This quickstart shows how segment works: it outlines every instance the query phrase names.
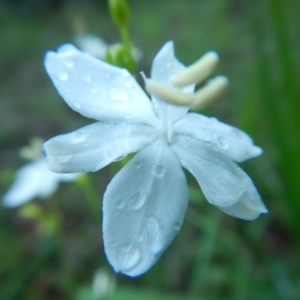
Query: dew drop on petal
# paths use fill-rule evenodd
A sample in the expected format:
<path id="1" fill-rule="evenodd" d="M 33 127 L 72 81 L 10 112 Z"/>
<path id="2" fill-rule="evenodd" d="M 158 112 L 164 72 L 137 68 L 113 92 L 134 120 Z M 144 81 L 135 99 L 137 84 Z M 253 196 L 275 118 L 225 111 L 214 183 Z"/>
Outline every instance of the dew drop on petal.
<path id="1" fill-rule="evenodd" d="M 132 196 L 129 201 L 130 207 L 135 210 L 137 210 L 141 208 L 144 204 L 146 199 L 146 195 L 144 191 L 142 190 L 141 190 L 133 195 Z"/>
<path id="2" fill-rule="evenodd" d="M 158 220 L 154 217 L 151 217 L 147 219 L 147 225 L 146 223 L 147 228 L 147 232 L 148 234 L 147 238 L 147 242 L 152 251 L 152 253 L 156 254 L 162 250 L 163 246 L 160 241 L 159 233 L 160 227 Z"/>
<path id="3" fill-rule="evenodd" d="M 65 72 L 58 72 L 57 74 L 57 78 L 62 81 L 66 81 L 69 77 L 69 75 Z"/>
<path id="4" fill-rule="evenodd" d="M 71 69 L 72 67 L 73 69 L 74 63 L 75 62 L 69 59 L 67 59 L 63 61 L 65 62 L 64 63 L 67 67 Z"/>
<path id="5" fill-rule="evenodd" d="M 134 241 L 139 243 L 143 243 L 144 241 L 144 237 L 142 233 L 138 233 L 134 235 Z"/>
<path id="6" fill-rule="evenodd" d="M 228 140 L 224 137 L 222 136 L 218 136 L 217 139 L 217 145 L 222 149 L 227 149 L 229 145 L 229 144 Z"/>
<path id="7" fill-rule="evenodd" d="M 163 177 L 165 173 L 165 168 L 159 165 L 152 165 L 151 169 L 151 173 L 156 176 L 159 177 Z"/>
<path id="8" fill-rule="evenodd" d="M 124 155 L 120 156 L 113 161 L 119 161 L 125 158 L 126 156 L 127 155 Z"/>
<path id="9" fill-rule="evenodd" d="M 210 136 L 208 134 L 205 133 L 202 135 L 202 139 L 205 141 L 210 141 Z"/>
<path id="10" fill-rule="evenodd" d="M 125 69 L 124 68 L 121 72 L 121 74 L 125 77 L 129 76 L 129 72 Z"/>
<path id="11" fill-rule="evenodd" d="M 115 247 L 117 245 L 117 241 L 115 239 L 111 239 L 113 240 L 110 240 L 110 244 Z"/>
<path id="12" fill-rule="evenodd" d="M 93 79 L 92 78 L 89 74 L 83 74 L 82 76 L 82 80 L 85 82 L 89 82 Z"/>
<path id="13" fill-rule="evenodd" d="M 128 88 L 132 88 L 132 82 L 130 81 L 126 81 L 124 84 L 125 87 Z"/>
<path id="14" fill-rule="evenodd" d="M 75 102 L 74 104 L 74 108 L 78 110 L 81 109 L 82 106 L 81 105 L 79 102 Z"/>
<path id="15" fill-rule="evenodd" d="M 125 246 L 120 249 L 118 258 L 121 271 L 122 270 L 127 270 L 132 268 L 137 265 L 141 257 L 141 252 L 140 248 L 132 245 L 127 245 L 129 246 Z"/>
<path id="16" fill-rule="evenodd" d="M 211 117 L 210 119 L 213 123 L 217 124 L 215 123 L 219 123 L 218 119 L 214 117 Z"/>
<path id="17" fill-rule="evenodd" d="M 182 223 L 180 221 L 176 221 L 175 223 L 174 221 L 173 228 L 177 231 L 179 231 L 181 227 Z"/>
<path id="18" fill-rule="evenodd" d="M 98 93 L 98 89 L 97 88 L 93 88 L 89 91 L 91 91 L 91 93 L 96 94 Z"/>
<path id="19" fill-rule="evenodd" d="M 86 137 L 85 139 L 85 136 L 82 131 L 75 131 L 73 134 L 74 141 L 77 143 L 79 143 L 85 141 Z"/>
<path id="20" fill-rule="evenodd" d="M 137 161 L 133 164 L 138 168 L 140 168 L 142 164 L 141 161 Z"/>
<path id="21" fill-rule="evenodd" d="M 56 161 L 59 163 L 66 163 L 70 161 L 71 159 L 71 155 L 60 155 L 56 157 Z"/>
<path id="22" fill-rule="evenodd" d="M 109 96 L 110 100 L 115 101 L 123 102 L 124 101 L 129 101 L 130 99 L 129 95 L 125 90 L 116 88 L 113 88 L 109 90 Z"/>
<path id="23" fill-rule="evenodd" d="M 124 201 L 122 199 L 118 199 L 116 203 L 116 208 L 118 209 L 122 209 L 124 206 Z"/>

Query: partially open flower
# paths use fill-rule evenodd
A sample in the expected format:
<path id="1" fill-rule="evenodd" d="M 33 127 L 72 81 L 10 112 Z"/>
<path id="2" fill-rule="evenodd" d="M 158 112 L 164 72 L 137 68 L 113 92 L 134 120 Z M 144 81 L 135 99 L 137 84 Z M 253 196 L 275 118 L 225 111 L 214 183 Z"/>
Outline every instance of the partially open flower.
<path id="1" fill-rule="evenodd" d="M 196 178 L 208 202 L 216 206 L 229 215 L 248 220 L 254 219 L 267 210 L 251 180 L 236 163 L 260 155 L 263 151 L 252 143 L 252 139 L 245 133 L 240 130 L 203 115 L 187 112 L 190 107 L 174 105 L 161 100 L 155 93 L 150 100 L 127 70 L 112 66 L 79 51 L 73 45 L 64 45 L 56 52 L 48 52 L 44 63 L 48 73 L 59 92 L 70 107 L 85 116 L 99 121 L 68 134 L 61 135 L 51 139 L 43 145 L 47 155 L 49 168 L 55 172 L 94 172 L 132 152 L 139 151 L 116 175 L 108 186 L 103 198 L 103 232 L 106 254 L 115 271 L 124 273 L 130 276 L 137 276 L 147 271 L 157 260 L 181 228 L 188 203 L 188 187 L 182 166 L 191 172 Z M 150 78 L 156 87 L 162 86 L 162 98 L 166 95 L 176 98 L 176 93 L 169 95 L 169 89 L 173 90 L 177 75 L 183 76 L 185 67 L 174 56 L 173 42 L 167 42 L 154 59 Z M 193 99 L 194 85 L 187 79 L 179 77 L 178 81 L 184 84 L 177 84 L 176 91 Z"/>

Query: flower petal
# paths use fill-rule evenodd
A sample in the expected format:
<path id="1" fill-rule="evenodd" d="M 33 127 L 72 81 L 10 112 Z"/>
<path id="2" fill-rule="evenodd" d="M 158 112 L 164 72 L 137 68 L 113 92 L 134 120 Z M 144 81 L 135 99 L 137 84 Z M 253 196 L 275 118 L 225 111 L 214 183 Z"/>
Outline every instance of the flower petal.
<path id="1" fill-rule="evenodd" d="M 94 172 L 130 153 L 138 150 L 153 142 L 158 136 L 151 126 L 144 125 L 121 123 L 109 123 L 97 122 L 70 133 L 61 135 L 51 139 L 44 144 L 44 148 L 47 154 L 48 166 L 51 171 L 61 173 Z"/>
<path id="2" fill-rule="evenodd" d="M 58 181 L 55 177 L 57 175 L 49 171 L 47 167 L 44 159 L 38 160 L 24 166 L 17 171 L 15 181 L 7 192 L 3 197 L 3 205 L 10 208 L 18 206 L 23 204 L 29 201 L 38 196 L 44 198 L 48 197 L 57 189 Z"/>
<path id="3" fill-rule="evenodd" d="M 215 151 L 203 142 L 185 135 L 178 135 L 176 142 L 171 146 L 177 156 L 181 164 L 195 176 L 205 196 L 210 203 L 217 206 L 226 213 L 239 218 L 250 220 L 257 218 L 260 213 L 266 213 L 267 210 L 251 180 L 244 171 L 240 168 L 232 161 L 220 152 Z"/>
<path id="4" fill-rule="evenodd" d="M 48 52 L 45 59 L 45 67 L 56 88 L 67 103 L 72 109 L 87 117 L 99 120 L 110 120 L 139 122 L 149 124 L 155 123 L 155 117 L 150 100 L 127 70 L 110 65 L 76 49 L 74 46 L 67 44 L 59 48 L 57 53 L 53 52 Z"/>
<path id="5" fill-rule="evenodd" d="M 205 142 L 211 143 L 214 149 L 222 153 L 235 161 L 240 162 L 257 156 L 262 153 L 262 149 L 254 145 L 252 139 L 245 132 L 221 122 L 214 118 L 209 118 L 199 114 L 189 113 L 173 125 L 173 129 L 175 133 L 188 135 Z"/>
<path id="6" fill-rule="evenodd" d="M 160 139 L 153 144 L 142 150 L 120 170 L 108 186 L 104 196 L 103 205 L 103 230 L 106 255 L 116 272 L 121 272 L 131 276 L 137 276 L 147 271 L 158 259 L 166 248 L 171 242 L 180 228 L 183 221 L 188 201 L 188 189 L 184 173 L 176 157 L 164 141 Z"/>
<path id="7" fill-rule="evenodd" d="M 163 84 L 170 86 L 172 86 L 170 79 L 173 75 L 185 69 L 185 66 L 176 59 L 174 52 L 174 46 L 172 41 L 168 41 L 162 48 L 158 53 L 154 59 L 152 66 L 151 73 L 151 79 L 158 81 Z M 154 103 L 155 110 L 159 118 L 165 116 L 172 121 L 176 121 L 177 120 L 186 114 L 189 108 L 186 106 L 179 106 L 170 104 L 160 100 L 155 97 L 152 97 L 153 105 Z M 189 93 L 193 93 L 195 84 L 179 89 L 180 90 Z"/>

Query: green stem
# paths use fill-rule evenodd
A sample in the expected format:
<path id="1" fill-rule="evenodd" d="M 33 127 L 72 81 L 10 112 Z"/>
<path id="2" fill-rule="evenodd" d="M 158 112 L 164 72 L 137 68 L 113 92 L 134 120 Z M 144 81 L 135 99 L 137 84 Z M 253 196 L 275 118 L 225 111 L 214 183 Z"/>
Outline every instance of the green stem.
<path id="1" fill-rule="evenodd" d="M 213 257 L 218 231 L 221 215 L 220 211 L 214 211 L 211 216 L 209 216 L 205 219 L 204 223 L 199 223 L 199 217 L 196 226 L 202 231 L 204 231 L 202 235 L 201 241 L 199 245 L 197 255 L 195 259 L 195 263 L 190 283 L 190 290 L 196 292 L 200 289 L 203 291 L 205 290 L 205 285 L 208 279 L 209 270 L 211 266 L 211 262 Z"/>
<path id="2" fill-rule="evenodd" d="M 98 222 L 101 217 L 101 215 L 100 202 L 99 197 L 94 188 L 88 174 L 79 177 L 76 181 L 76 183 L 80 186 L 84 193 L 89 204 L 95 219 L 96 219 Z"/>

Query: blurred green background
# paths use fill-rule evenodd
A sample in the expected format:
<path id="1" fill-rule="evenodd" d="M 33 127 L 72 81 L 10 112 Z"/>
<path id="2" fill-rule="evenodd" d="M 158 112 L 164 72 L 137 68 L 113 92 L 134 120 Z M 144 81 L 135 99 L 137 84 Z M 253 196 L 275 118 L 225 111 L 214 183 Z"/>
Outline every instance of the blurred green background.
<path id="1" fill-rule="evenodd" d="M 142 70 L 148 75 L 153 57 L 167 40 L 174 40 L 177 57 L 185 64 L 191 64 L 208 50 L 216 50 L 221 58 L 217 73 L 227 75 L 231 81 L 227 95 L 202 113 L 245 130 L 265 152 L 262 156 L 240 164 L 255 182 L 270 213 L 250 222 L 229 217 L 207 203 L 194 179 L 188 175 L 190 190 L 190 202 L 183 228 L 155 266 L 146 274 L 134 279 L 114 273 L 105 259 L 101 234 L 101 201 L 104 190 L 120 163 L 91 174 L 83 189 L 83 184 L 65 184 L 49 199 L 42 201 L 37 200 L 17 209 L 0 208 L 0 299 L 68 299 L 83 300 L 106 299 L 278 299 L 300 299 L 300 116 L 300 87 L 299 83 L 300 51 L 300 2 L 296 0 L 252 0 L 200 0 L 182 1 L 178 0 L 152 1 L 129 0 L 131 15 L 129 27 L 132 41 L 144 53 L 137 69 Z M 99 35 L 110 44 L 120 41 L 118 30 L 110 18 L 106 1 L 21 0 L 5 1 L 0 3 L 0 97 L 1 101 L 0 118 L 0 190 L 2 196 L 13 181 L 15 171 L 25 163 L 17 153 L 34 135 L 47 139 L 61 133 L 66 133 L 93 122 L 72 111 L 61 99 L 44 70 L 43 59 L 46 50 L 54 50 L 64 42 L 74 43 L 76 38 L 76 25 L 80 21 L 87 33 Z M 93 293 L 93 279 L 98 269 L 114 288 L 110 298 L 94 298 Z M 99 210 L 95 211 L 86 198 L 91 186 L 96 189 Z"/>

